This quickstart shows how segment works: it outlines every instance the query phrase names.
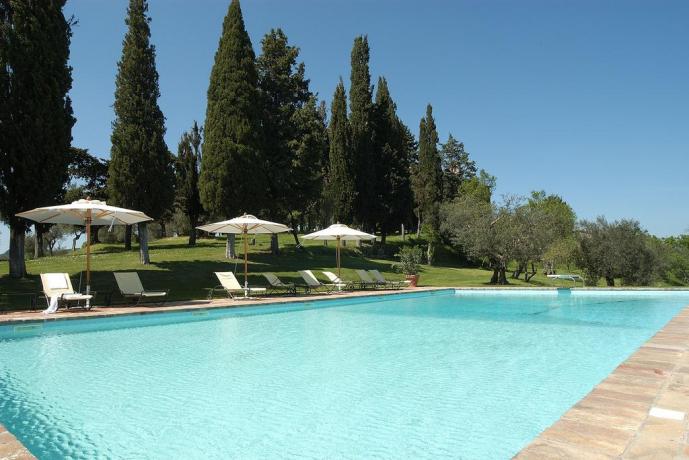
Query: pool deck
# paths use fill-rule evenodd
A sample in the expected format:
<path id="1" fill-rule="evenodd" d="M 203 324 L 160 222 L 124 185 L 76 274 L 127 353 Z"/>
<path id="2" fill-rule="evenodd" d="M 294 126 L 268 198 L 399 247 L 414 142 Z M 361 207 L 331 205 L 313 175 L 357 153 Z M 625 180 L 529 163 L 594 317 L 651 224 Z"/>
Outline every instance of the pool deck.
<path id="1" fill-rule="evenodd" d="M 588 394 L 514 457 L 519 460 L 548 459 L 689 459 L 689 341 L 689 306 L 684 309 L 600 383 Z"/>
<path id="2" fill-rule="evenodd" d="M 0 423 L 0 459 L 15 460 L 35 460 L 35 457 L 2 425 Z"/>
<path id="3" fill-rule="evenodd" d="M 689 459 L 689 331 L 689 306 L 687 306 L 589 393 L 516 455 L 516 459 Z M 136 306 L 96 307 L 89 311 L 77 310 L 61 311 L 49 316 L 37 311 L 19 311 L 0 313 L 0 324 L 19 324 L 27 322 L 104 317 L 202 309 L 255 306 L 321 300 L 440 290 L 449 288 L 420 288 L 397 290 L 357 291 L 344 293 L 302 296 L 270 297 L 259 300 L 239 300 L 219 299 L 204 301 L 171 302 L 163 306 L 140 305 Z M 0 459 L 34 459 L 33 455 L 9 432 L 0 424 Z"/>

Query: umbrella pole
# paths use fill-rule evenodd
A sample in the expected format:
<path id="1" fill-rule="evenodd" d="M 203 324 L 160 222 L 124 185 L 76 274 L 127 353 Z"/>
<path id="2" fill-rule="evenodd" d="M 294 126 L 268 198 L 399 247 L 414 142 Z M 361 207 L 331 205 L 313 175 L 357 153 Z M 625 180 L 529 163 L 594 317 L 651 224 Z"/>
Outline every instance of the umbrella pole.
<path id="1" fill-rule="evenodd" d="M 243 233 L 244 233 L 243 237 L 244 243 L 244 285 L 245 289 L 247 288 L 248 288 L 248 253 L 247 255 L 248 249 L 248 244 L 247 240 L 248 234 L 246 228 Z M 246 289 L 245 291 L 245 295 L 246 293 Z"/>
<path id="2" fill-rule="evenodd" d="M 88 208 L 86 215 L 86 263 L 86 272 L 87 270 L 86 279 L 86 294 L 90 294 L 90 259 L 91 249 L 90 251 L 91 233 L 92 211 Z"/>
<path id="3" fill-rule="evenodd" d="M 338 235 L 337 240 L 336 253 L 336 257 L 338 272 L 338 278 L 341 278 L 341 264 L 340 245 L 340 238 Z"/>

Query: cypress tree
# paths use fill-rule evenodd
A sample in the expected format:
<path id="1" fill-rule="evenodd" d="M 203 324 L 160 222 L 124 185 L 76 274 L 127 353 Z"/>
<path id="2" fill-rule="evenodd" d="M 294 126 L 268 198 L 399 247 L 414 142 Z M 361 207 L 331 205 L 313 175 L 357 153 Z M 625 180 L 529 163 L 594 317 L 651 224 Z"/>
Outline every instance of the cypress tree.
<path id="1" fill-rule="evenodd" d="M 199 218 L 203 210 L 200 200 L 199 193 L 199 168 L 201 157 L 201 146 L 202 138 L 201 129 L 195 121 L 190 131 L 183 134 L 178 145 L 177 168 L 176 166 L 177 181 L 176 194 L 177 192 L 176 204 L 177 208 L 189 219 L 190 229 L 188 245 L 193 246 L 196 244 L 196 236 L 197 232 L 196 227 L 199 222 Z"/>
<path id="2" fill-rule="evenodd" d="M 425 117 L 421 119 L 420 125 L 418 163 L 416 167 L 414 182 L 414 189 L 415 199 L 423 222 L 428 233 L 428 248 L 427 257 L 429 265 L 433 263 L 435 247 L 439 240 L 440 221 L 439 216 L 439 205 L 442 198 L 442 175 L 441 158 L 438 151 L 438 136 L 434 119 L 432 113 L 432 106 L 428 104 Z"/>
<path id="3" fill-rule="evenodd" d="M 151 43 L 147 0 L 130 0 L 126 20 L 128 30 L 123 41 L 122 55 L 118 65 L 114 105 L 115 117 L 111 139 L 112 144 L 108 188 L 110 199 L 117 205 L 142 211 L 158 220 L 171 207 L 174 197 L 174 173 L 172 167 L 172 157 L 164 140 L 165 128 L 163 115 L 158 105 L 159 92 L 158 75 L 155 64 L 155 48 Z M 141 264 L 149 264 L 147 223 L 139 223 L 138 228 Z"/>
<path id="4" fill-rule="evenodd" d="M 373 128 L 372 124 L 373 110 L 371 79 L 369 69 L 369 57 L 370 53 L 368 41 L 366 36 L 360 36 L 355 38 L 351 54 L 350 99 L 350 107 L 351 145 L 354 163 L 353 173 L 354 172 L 356 194 L 355 211 L 355 219 L 366 229 L 371 229 L 375 223 L 376 205 L 376 189 L 375 184 L 377 160 L 374 155 L 373 142 Z"/>
<path id="5" fill-rule="evenodd" d="M 331 106 L 331 115 L 329 127 L 330 142 L 329 147 L 329 161 L 327 179 L 327 196 L 332 208 L 333 219 L 337 222 L 348 222 L 352 217 L 354 209 L 355 192 L 354 187 L 353 162 L 350 153 L 350 133 L 347 112 L 346 92 L 341 78 L 336 88 Z"/>
<path id="6" fill-rule="evenodd" d="M 74 121 L 69 92 L 72 83 L 71 68 L 68 63 L 72 21 L 65 18 L 63 12 L 64 0 L 37 1 L 29 0 L 1 0 L 0 6 L 0 214 L 10 228 L 10 277 L 23 277 L 26 272 L 24 257 L 24 240 L 28 222 L 15 217 L 15 213 L 36 207 L 54 204 L 61 199 L 68 179 L 67 170 L 71 140 L 71 131 Z"/>
<path id="7" fill-rule="evenodd" d="M 324 102 L 317 104 L 316 96 L 311 96 L 308 102 L 294 113 L 293 122 L 296 129 L 295 138 L 290 142 L 290 146 L 294 153 L 291 169 L 290 195 L 292 199 L 292 207 L 289 214 L 290 225 L 296 242 L 298 242 L 297 235 L 298 222 L 303 222 L 305 215 L 316 213 L 324 185 L 324 173 L 329 146 L 326 119 L 326 110 Z"/>
<path id="8" fill-rule="evenodd" d="M 239 1 L 232 0 L 223 23 L 223 28 L 209 82 L 200 181 L 200 194 L 203 207 L 215 218 L 230 218 L 252 207 L 256 209 L 264 205 L 266 201 L 264 176 L 258 172 L 263 163 L 260 153 L 261 139 L 261 107 L 259 101 L 255 56 L 250 39 L 245 28 Z M 234 237 L 229 233 L 226 257 L 234 257 Z"/>
<path id="9" fill-rule="evenodd" d="M 462 183 L 476 176 L 477 170 L 475 162 L 469 158 L 469 153 L 465 151 L 464 143 L 457 140 L 450 134 L 446 143 L 442 144 L 440 154 L 442 159 L 443 181 L 443 194 L 444 201 L 450 201 L 456 198 L 459 194 Z"/>
<path id="10" fill-rule="evenodd" d="M 309 102 L 312 95 L 309 90 L 309 81 L 305 77 L 305 67 L 303 63 L 296 64 L 300 49 L 288 44 L 288 40 L 282 29 L 273 29 L 262 39 L 262 52 L 257 60 L 258 82 L 262 102 L 263 154 L 268 199 L 266 203 L 270 219 L 281 221 L 289 216 L 298 202 L 301 208 L 306 203 L 298 201 L 295 194 L 299 184 L 295 182 L 296 177 L 294 169 L 296 152 L 296 147 L 299 143 L 295 114 Z M 277 234 L 273 234 L 271 240 L 271 249 L 274 254 L 278 253 Z M 318 167 L 319 161 L 312 166 Z"/>
<path id="11" fill-rule="evenodd" d="M 406 223 L 411 213 L 412 196 L 409 177 L 410 155 L 407 129 L 396 114 L 396 106 L 390 95 L 386 79 L 382 77 L 378 81 L 374 109 L 375 147 L 376 155 L 378 159 L 376 179 L 376 201 L 379 205 L 376 218 L 381 234 L 381 240 L 385 244 L 386 235 L 402 223 Z"/>

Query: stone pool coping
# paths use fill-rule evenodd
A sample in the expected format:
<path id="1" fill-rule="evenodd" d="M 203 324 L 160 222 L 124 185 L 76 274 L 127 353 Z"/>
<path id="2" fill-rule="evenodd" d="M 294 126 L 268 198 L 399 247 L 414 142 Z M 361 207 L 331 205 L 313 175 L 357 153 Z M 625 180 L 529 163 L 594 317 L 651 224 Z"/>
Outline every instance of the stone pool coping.
<path id="1" fill-rule="evenodd" d="M 15 460 L 35 460 L 35 457 L 0 423 L 0 459 Z"/>
<path id="2" fill-rule="evenodd" d="M 566 412 L 561 418 L 543 432 L 513 458 L 520 460 L 545 459 L 666 459 L 689 458 L 689 344 L 689 305 L 682 310 L 587 395 Z"/>
<path id="3" fill-rule="evenodd" d="M 418 287 L 416 288 L 343 291 L 330 294 L 314 294 L 290 296 L 268 296 L 251 299 L 239 298 L 235 300 L 227 298 L 208 300 L 195 300 L 168 302 L 162 305 L 149 304 L 135 305 L 121 305 L 105 307 L 94 306 L 91 310 L 75 309 L 66 310 L 62 308 L 53 314 L 45 315 L 39 310 L 30 311 L 26 310 L 0 312 L 0 326 L 30 322 L 42 322 L 66 320 L 74 320 L 90 318 L 104 318 L 120 316 L 153 314 L 169 312 L 178 312 L 214 309 L 227 309 L 241 307 L 261 307 L 295 303 L 352 298 L 373 297 L 383 295 L 428 292 L 455 289 L 440 287 Z"/>

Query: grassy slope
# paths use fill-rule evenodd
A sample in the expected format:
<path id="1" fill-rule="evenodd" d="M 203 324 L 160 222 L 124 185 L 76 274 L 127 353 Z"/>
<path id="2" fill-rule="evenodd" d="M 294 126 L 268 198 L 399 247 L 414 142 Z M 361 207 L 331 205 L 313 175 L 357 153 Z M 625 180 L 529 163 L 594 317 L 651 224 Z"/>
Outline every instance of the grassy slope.
<path id="1" fill-rule="evenodd" d="M 138 265 L 138 251 L 124 251 L 120 245 L 96 245 L 92 257 L 92 289 L 102 293 L 114 289 L 113 271 L 134 270 L 139 272 L 145 287 L 149 289 L 165 288 L 171 290 L 170 297 L 176 300 L 202 298 L 205 294 L 204 288 L 212 287 L 217 284 L 213 271 L 230 271 L 243 272 L 242 260 L 224 260 L 224 240 L 200 240 L 196 247 L 187 247 L 185 238 L 167 238 L 151 242 L 150 246 L 151 266 Z M 326 248 L 322 242 L 304 241 L 305 249 L 297 250 L 291 235 L 280 235 L 281 256 L 272 256 L 269 252 L 269 240 L 267 236 L 259 236 L 255 246 L 250 246 L 249 284 L 259 286 L 265 285 L 265 279 L 258 273 L 268 271 L 276 273 L 284 281 L 301 282 L 296 270 L 311 269 L 321 278 L 320 270 L 335 270 L 334 243 L 330 242 Z M 75 289 L 78 285 L 80 273 L 85 268 L 85 253 L 82 249 L 75 255 L 59 256 L 27 261 L 28 278 L 21 280 L 13 280 L 8 277 L 8 263 L 0 262 L 0 292 L 10 296 L 0 296 L 0 309 L 24 306 L 27 302 L 26 298 L 15 294 L 37 292 L 41 291 L 39 274 L 47 272 L 70 272 Z M 432 267 L 423 266 L 420 276 L 420 285 L 431 286 L 483 286 L 489 280 L 491 272 L 480 269 L 460 267 L 457 262 L 458 258 L 444 248 L 439 252 L 437 265 Z M 402 279 L 401 275 L 395 272 L 392 265 L 395 261 L 388 259 L 364 258 L 356 248 L 343 249 L 343 279 L 357 280 L 354 269 L 378 269 L 390 279 Z M 570 285 L 568 282 L 555 283 L 539 274 L 529 283 L 519 280 L 510 280 L 514 286 L 539 286 Z M 400 244 L 399 238 L 391 238 L 388 243 Z M 241 239 L 237 239 L 237 249 L 241 252 Z"/>

